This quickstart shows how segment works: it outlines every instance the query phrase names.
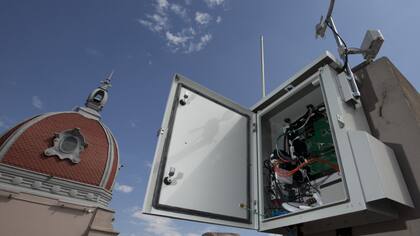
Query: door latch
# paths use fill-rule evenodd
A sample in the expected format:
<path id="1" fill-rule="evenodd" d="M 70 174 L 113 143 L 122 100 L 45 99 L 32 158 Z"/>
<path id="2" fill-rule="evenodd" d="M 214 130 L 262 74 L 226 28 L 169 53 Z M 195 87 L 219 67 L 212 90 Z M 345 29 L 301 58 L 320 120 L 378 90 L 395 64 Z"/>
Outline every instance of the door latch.
<path id="1" fill-rule="evenodd" d="M 183 96 L 180 100 L 179 102 L 181 106 L 182 106 L 186 105 L 190 96 L 189 92 L 185 92 Z"/>
<path id="2" fill-rule="evenodd" d="M 167 176 L 165 176 L 163 181 L 165 185 L 172 185 L 170 184 L 174 183 L 175 169 L 174 167 L 170 167 L 170 169 Z"/>

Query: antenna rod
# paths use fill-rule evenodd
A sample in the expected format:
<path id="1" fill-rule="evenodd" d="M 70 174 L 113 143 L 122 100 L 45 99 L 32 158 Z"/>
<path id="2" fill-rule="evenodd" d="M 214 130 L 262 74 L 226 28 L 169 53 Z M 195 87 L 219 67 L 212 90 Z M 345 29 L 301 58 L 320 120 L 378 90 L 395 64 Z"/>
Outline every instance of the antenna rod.
<path id="1" fill-rule="evenodd" d="M 263 35 L 261 35 L 260 38 L 260 55 L 261 69 L 261 73 L 262 91 L 262 97 L 265 97 L 266 95 L 265 79 L 264 56 L 264 44 Z"/>

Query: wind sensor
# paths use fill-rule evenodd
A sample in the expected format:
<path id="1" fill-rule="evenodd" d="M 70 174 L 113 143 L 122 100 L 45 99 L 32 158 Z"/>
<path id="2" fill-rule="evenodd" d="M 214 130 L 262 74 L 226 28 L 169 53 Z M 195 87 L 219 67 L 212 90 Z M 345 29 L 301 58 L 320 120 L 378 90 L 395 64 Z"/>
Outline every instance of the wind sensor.
<path id="1" fill-rule="evenodd" d="M 353 98 L 355 98 L 351 100 L 355 101 L 360 97 L 360 93 L 357 86 L 354 75 L 349 64 L 348 59 L 348 54 L 362 54 L 365 60 L 369 62 L 373 60 L 377 55 L 384 41 L 384 37 L 379 30 L 368 30 L 366 33 L 363 41 L 360 48 L 348 48 L 345 42 L 338 32 L 333 19 L 332 15 L 333 7 L 334 9 L 335 0 L 331 0 L 325 20 L 321 17 L 320 22 L 315 26 L 316 34 L 316 38 L 320 37 L 323 38 L 325 37 L 326 28 L 330 28 L 333 33 L 335 39 L 338 47 L 338 51 L 340 56 L 344 62 L 342 70 L 346 72 L 348 82 L 350 86 Z"/>

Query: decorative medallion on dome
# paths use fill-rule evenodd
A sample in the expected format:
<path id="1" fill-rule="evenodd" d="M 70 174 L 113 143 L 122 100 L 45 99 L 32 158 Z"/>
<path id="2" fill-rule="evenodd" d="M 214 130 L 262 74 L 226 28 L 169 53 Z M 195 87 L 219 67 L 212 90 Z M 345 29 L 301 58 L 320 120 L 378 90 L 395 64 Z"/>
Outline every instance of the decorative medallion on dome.
<path id="1" fill-rule="evenodd" d="M 84 137 L 81 133 L 79 128 L 63 131 L 55 135 L 53 142 L 53 146 L 45 150 L 44 153 L 47 156 L 58 156 L 62 160 L 66 159 L 70 159 L 74 163 L 76 164 L 80 162 L 80 154 L 88 145 Z"/>

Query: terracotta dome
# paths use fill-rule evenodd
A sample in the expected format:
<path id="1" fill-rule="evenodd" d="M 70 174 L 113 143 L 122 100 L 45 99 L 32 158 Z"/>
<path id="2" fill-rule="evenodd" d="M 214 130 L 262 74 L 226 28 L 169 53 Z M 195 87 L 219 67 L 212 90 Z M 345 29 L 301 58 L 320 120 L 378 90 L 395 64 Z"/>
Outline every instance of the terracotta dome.
<path id="1" fill-rule="evenodd" d="M 16 126 L 0 138 L 0 163 L 17 167 L 28 170 L 45 174 L 51 176 L 102 187 L 110 191 L 116 175 L 118 164 L 118 152 L 115 140 L 109 129 L 98 120 L 92 119 L 84 116 L 78 112 L 59 112 L 57 113 L 49 113 L 34 117 Z M 54 140 L 57 134 L 63 131 L 75 129 L 77 127 L 86 140 L 88 145 L 84 150 L 80 152 L 80 162 L 76 164 L 69 160 L 62 160 L 58 157 L 45 155 L 45 150 L 53 146 Z"/>
<path id="2" fill-rule="evenodd" d="M 0 183 L 9 183 L 13 186 L 20 187 L 19 191 L 26 189 L 33 191 L 42 191 L 51 194 L 60 195 L 71 198 L 77 198 L 107 205 L 111 198 L 111 192 L 119 166 L 118 146 L 114 137 L 109 129 L 103 124 L 99 113 L 105 104 L 108 98 L 107 90 L 110 86 L 110 77 L 101 83 L 103 84 L 89 95 L 85 107 L 77 107 L 75 111 L 48 113 L 35 116 L 15 126 L 0 137 L 0 178 Z"/>

